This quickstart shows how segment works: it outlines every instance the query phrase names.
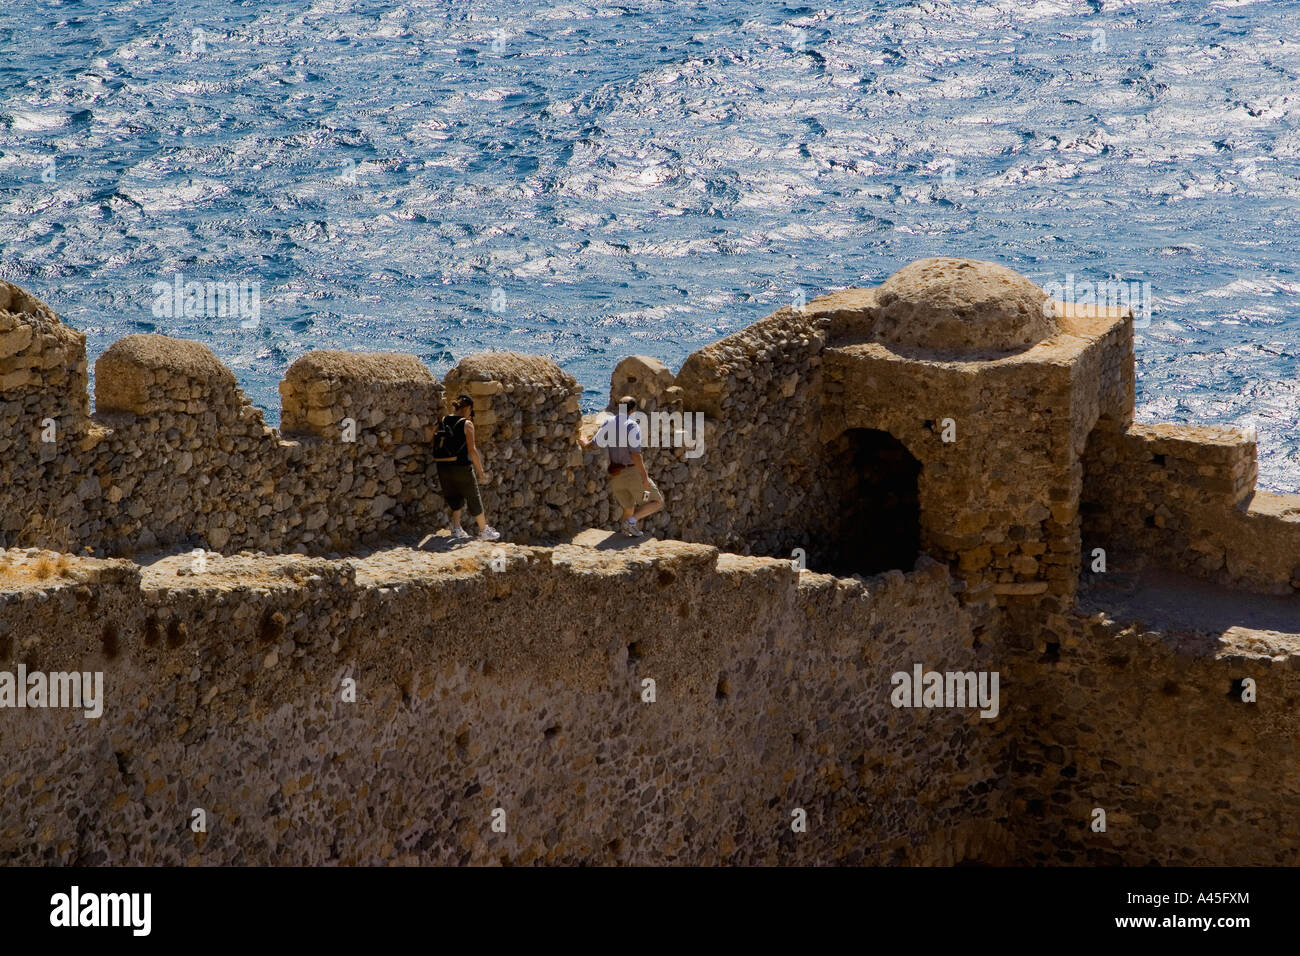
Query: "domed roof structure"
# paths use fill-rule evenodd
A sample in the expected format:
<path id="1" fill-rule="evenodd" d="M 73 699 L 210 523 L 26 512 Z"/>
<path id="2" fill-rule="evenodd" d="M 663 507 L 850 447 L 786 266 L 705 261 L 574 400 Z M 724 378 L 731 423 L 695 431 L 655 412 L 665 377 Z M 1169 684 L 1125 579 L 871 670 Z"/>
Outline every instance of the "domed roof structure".
<path id="1" fill-rule="evenodd" d="M 874 332 L 875 339 L 887 345 L 920 348 L 941 353 L 1007 353 L 1026 349 L 1056 333 L 1058 324 L 1046 307 L 1047 293 L 1016 271 L 993 263 L 959 258 L 942 257 L 917 260 L 894 273 L 879 287 Z"/>

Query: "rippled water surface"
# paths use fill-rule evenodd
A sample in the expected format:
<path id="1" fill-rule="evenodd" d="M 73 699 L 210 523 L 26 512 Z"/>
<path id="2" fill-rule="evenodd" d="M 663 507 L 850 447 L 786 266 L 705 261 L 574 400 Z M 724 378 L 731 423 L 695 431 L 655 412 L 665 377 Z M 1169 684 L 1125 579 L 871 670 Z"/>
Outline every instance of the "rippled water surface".
<path id="1" fill-rule="evenodd" d="M 804 294 L 877 281 L 917 256 L 950 253 L 1002 261 L 1044 284 L 1066 278 L 1146 280 L 1155 300 L 1150 326 L 1138 332 L 1140 418 L 1258 426 L 1264 485 L 1288 491 L 1299 487 L 1300 157 L 1300 2 L 848 2 L 802 7 L 770 3 L 308 2 L 18 2 L 0 10 L 0 275 L 33 290 L 88 336 L 92 359 L 117 337 L 144 330 L 201 339 L 235 370 L 251 398 L 278 419 L 277 383 L 290 360 L 311 347 L 416 352 L 440 374 L 463 354 L 503 347 L 550 355 L 586 385 L 588 407 L 600 404 L 613 364 L 625 354 L 652 353 L 675 367 L 690 351 Z M 237 316 L 155 317 L 153 285 L 180 272 L 186 279 L 260 282 L 261 324 L 245 329 Z"/>

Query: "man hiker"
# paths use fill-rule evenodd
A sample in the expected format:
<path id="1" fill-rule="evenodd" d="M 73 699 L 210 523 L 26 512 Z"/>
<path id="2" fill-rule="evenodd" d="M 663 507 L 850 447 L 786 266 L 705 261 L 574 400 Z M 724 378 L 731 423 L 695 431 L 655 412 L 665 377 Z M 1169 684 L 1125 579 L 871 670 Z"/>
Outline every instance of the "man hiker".
<path id="1" fill-rule="evenodd" d="M 434 442 L 434 459 L 442 493 L 451 512 L 450 534 L 454 540 L 468 539 L 469 535 L 461 526 L 461 512 L 467 505 L 478 526 L 480 540 L 493 541 L 500 539 L 500 533 L 487 524 L 479 489 L 479 482 L 488 480 L 476 445 L 473 421 L 473 399 L 468 395 L 462 394 L 453 402 L 453 414 L 441 418 Z"/>
<path id="2" fill-rule="evenodd" d="M 639 426 L 631 416 L 636 412 L 637 402 L 633 396 L 624 396 L 618 399 L 618 412 L 603 422 L 590 441 L 580 442 L 584 449 L 594 446 L 607 448 L 609 460 L 607 471 L 610 477 L 610 489 L 621 512 L 622 531 L 629 537 L 641 537 L 638 520 L 661 510 L 664 503 L 663 496 L 646 471 L 642 453 L 642 438 Z"/>

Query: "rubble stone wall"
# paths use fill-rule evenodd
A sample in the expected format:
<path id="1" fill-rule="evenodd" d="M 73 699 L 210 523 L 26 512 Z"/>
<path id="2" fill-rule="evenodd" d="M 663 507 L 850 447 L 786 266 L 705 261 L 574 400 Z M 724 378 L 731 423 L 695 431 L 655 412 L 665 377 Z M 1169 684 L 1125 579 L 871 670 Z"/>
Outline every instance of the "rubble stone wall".
<path id="1" fill-rule="evenodd" d="M 1006 840 L 989 820 L 1000 770 L 988 754 L 1000 723 L 963 711 L 892 708 L 890 674 L 914 665 L 968 670 L 979 665 L 942 565 L 860 581 L 794 572 L 790 562 L 721 554 L 706 546 L 665 541 L 628 551 L 479 545 L 441 555 L 404 550 L 350 562 L 298 557 L 214 557 L 200 575 L 180 556 L 143 569 L 124 561 L 82 561 L 44 581 L 30 579 L 35 559 L 16 554 L 0 584 L 0 670 L 104 671 L 106 703 L 98 720 L 65 710 L 5 710 L 0 724 L 0 864 L 655 863 L 951 863 L 1002 852 Z M 343 701 L 343 678 L 356 679 L 356 703 Z M 206 833 L 191 829 L 194 809 L 205 811 Z M 495 809 L 505 810 L 506 832 L 491 829 Z M 792 830 L 796 809 L 806 812 L 807 832 Z"/>
<path id="2" fill-rule="evenodd" d="M 70 710 L 5 709 L 0 726 L 0 864 L 495 864 L 566 863 L 825 864 L 1291 864 L 1300 836 L 1292 808 L 1300 790 L 1296 743 L 1300 674 L 1288 640 L 1229 634 L 1220 642 L 1072 612 L 979 642 L 944 565 L 923 560 L 918 570 L 858 580 L 794 571 L 789 561 L 723 554 L 708 546 L 659 541 L 628 549 L 473 544 L 444 554 L 394 549 L 344 561 L 291 556 L 214 558 L 196 574 L 183 554 L 148 565 L 84 559 L 42 576 L 47 554 L 0 554 L 0 671 L 103 671 L 106 700 L 98 720 Z M 969 709 L 893 707 L 891 676 L 920 664 L 927 670 L 999 672 L 999 715 L 990 720 Z M 1242 702 L 1243 678 L 1256 682 L 1258 701 Z M 1092 830 L 1096 808 L 1106 811 L 1106 831 Z M 194 809 L 204 810 L 206 831 L 193 831 Z M 505 811 L 505 832 L 491 829 L 495 810 Z M 808 815 L 805 832 L 791 828 L 799 809 Z M 345 679 L 356 680 L 355 702 L 345 699 Z"/>
<path id="3" fill-rule="evenodd" d="M 1262 632 L 1230 631 L 1218 638 L 1205 633 L 1151 630 L 1140 622 L 1069 614 L 1047 628 L 1020 629 L 1018 645 L 998 653 L 1008 685 L 1017 688 L 1014 750 L 1005 811 L 1015 823 L 1015 857 L 1026 865 L 1295 865 L 1300 847 L 1300 823 L 1291 809 L 1299 797 L 1300 672 L 1294 639 Z M 1093 829 L 1098 809 L 1104 812 L 1105 831 Z M 1247 679 L 1253 682 L 1252 701 L 1243 700 Z"/>
<path id="4" fill-rule="evenodd" d="M 1261 592 L 1284 594 L 1300 590 L 1300 496 L 1272 494 L 1254 489 L 1257 471 L 1254 441 L 1238 429 L 1174 425 L 1133 425 L 1122 431 L 1111 422 L 1103 422 L 1089 438 L 1083 501 L 1085 550 L 1105 549 L 1110 570 L 1122 570 L 1126 563 L 1147 562 L 1225 584 Z"/>

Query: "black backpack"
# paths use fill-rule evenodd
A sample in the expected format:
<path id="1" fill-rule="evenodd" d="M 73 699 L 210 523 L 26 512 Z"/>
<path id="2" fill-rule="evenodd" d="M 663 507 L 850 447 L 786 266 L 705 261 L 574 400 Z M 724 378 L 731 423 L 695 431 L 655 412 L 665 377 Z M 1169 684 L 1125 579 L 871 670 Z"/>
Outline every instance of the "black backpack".
<path id="1" fill-rule="evenodd" d="M 461 453 L 467 446 L 464 427 L 456 428 L 467 420 L 456 416 L 446 416 L 441 419 L 434 439 L 433 448 L 433 458 L 438 459 L 450 459 L 459 458 Z"/>

